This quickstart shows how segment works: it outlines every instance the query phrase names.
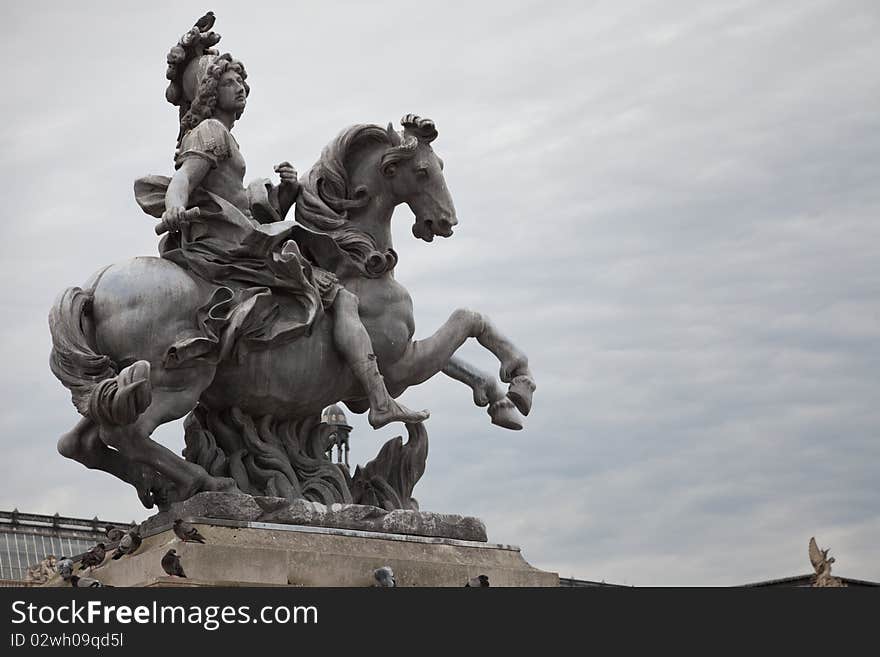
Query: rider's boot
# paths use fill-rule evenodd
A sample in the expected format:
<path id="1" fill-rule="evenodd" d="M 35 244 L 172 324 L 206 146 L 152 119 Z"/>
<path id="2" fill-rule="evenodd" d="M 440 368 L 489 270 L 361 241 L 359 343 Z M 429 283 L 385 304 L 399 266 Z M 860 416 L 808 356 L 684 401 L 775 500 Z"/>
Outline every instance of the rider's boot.
<path id="1" fill-rule="evenodd" d="M 368 354 L 367 359 L 354 364 L 352 370 L 366 392 L 370 402 L 370 410 L 368 416 L 368 421 L 374 429 L 380 428 L 391 422 L 398 421 L 409 423 L 416 423 L 426 420 L 430 414 L 427 410 L 413 411 L 395 401 L 388 392 L 384 380 L 377 367 L 375 354 Z"/>

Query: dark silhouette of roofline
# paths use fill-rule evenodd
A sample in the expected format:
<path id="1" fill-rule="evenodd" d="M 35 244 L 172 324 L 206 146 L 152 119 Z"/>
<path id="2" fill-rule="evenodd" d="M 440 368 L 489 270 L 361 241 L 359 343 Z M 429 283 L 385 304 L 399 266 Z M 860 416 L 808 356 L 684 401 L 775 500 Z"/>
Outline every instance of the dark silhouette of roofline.
<path id="1" fill-rule="evenodd" d="M 58 514 L 50 515 L 23 513 L 16 509 L 11 512 L 0 511 L 0 528 L 7 526 L 46 529 L 60 529 L 102 532 L 107 525 L 126 527 L 132 522 L 113 522 L 96 518 L 86 519 L 62 516 Z"/>
<path id="2" fill-rule="evenodd" d="M 801 585 L 810 586 L 815 578 L 815 573 L 801 575 L 737 585 L 735 587 L 748 588 Z M 834 575 L 835 578 L 840 580 L 848 586 L 869 586 L 876 587 L 880 586 L 880 582 L 876 582 L 845 577 Z"/>

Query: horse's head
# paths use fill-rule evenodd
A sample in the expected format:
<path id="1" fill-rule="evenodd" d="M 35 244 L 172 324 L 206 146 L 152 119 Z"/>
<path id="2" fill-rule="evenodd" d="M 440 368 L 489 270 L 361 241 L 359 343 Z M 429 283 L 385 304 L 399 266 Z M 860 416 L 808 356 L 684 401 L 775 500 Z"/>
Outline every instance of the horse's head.
<path id="1" fill-rule="evenodd" d="M 323 151 L 320 159 L 308 173 L 296 204 L 296 220 L 312 230 L 330 235 L 366 276 L 379 276 L 396 266 L 397 256 L 391 245 L 390 222 L 395 205 L 407 203 L 415 215 L 414 235 L 429 242 L 436 236 L 450 237 L 457 222 L 454 206 L 444 179 L 442 162 L 429 144 L 438 136 L 433 121 L 408 114 L 402 120 L 403 131 L 397 133 L 390 124 L 387 128 L 370 124 L 355 125 L 341 132 Z"/>
<path id="2" fill-rule="evenodd" d="M 401 202 L 407 203 L 416 217 L 412 230 L 415 236 L 430 243 L 435 236 L 448 237 L 453 234 L 453 228 L 457 223 L 454 205 L 443 176 L 443 162 L 436 154 L 430 144 L 439 135 L 433 121 L 410 114 L 400 120 L 404 130 L 398 134 L 389 123 L 387 130 L 388 137 L 392 145 L 381 157 L 380 166 L 382 174 L 387 180 L 393 197 Z"/>

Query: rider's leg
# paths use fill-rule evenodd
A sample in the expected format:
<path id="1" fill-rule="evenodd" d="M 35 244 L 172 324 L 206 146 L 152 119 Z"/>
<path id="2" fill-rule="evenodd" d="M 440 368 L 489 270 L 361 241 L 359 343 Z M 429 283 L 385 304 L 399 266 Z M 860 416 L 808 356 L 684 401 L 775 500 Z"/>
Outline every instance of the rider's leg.
<path id="1" fill-rule="evenodd" d="M 332 306 L 334 321 L 333 331 L 335 346 L 340 351 L 369 398 L 370 406 L 368 420 L 375 429 L 394 421 L 401 421 L 409 423 L 421 422 L 429 417 L 428 411 L 413 411 L 395 401 L 388 392 L 382 376 L 379 371 L 369 335 L 360 320 L 357 297 L 346 290 L 339 290 Z"/>

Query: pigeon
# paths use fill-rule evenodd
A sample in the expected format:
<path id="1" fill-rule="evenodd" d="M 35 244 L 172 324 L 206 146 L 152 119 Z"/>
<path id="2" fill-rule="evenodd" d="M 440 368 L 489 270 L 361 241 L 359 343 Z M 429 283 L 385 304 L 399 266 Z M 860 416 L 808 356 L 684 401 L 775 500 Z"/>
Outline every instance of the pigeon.
<path id="1" fill-rule="evenodd" d="M 162 557 L 161 564 L 163 569 L 169 576 L 177 576 L 185 578 L 187 577 L 181 565 L 179 556 L 176 554 L 176 550 L 171 549 Z"/>
<path id="2" fill-rule="evenodd" d="M 88 566 L 89 570 L 99 565 L 103 562 L 106 555 L 106 550 L 103 542 L 100 542 L 88 550 L 83 556 L 81 560 L 81 564 L 79 570 L 85 570 Z"/>
<path id="3" fill-rule="evenodd" d="M 181 519 L 176 519 L 173 526 L 173 530 L 176 536 L 185 542 L 196 542 L 204 544 L 206 541 L 204 537 L 200 534 L 196 528 Z"/>
<path id="4" fill-rule="evenodd" d="M 79 577 L 75 575 L 70 577 L 71 586 L 77 588 L 95 588 L 108 586 L 98 580 L 90 577 Z"/>
<path id="5" fill-rule="evenodd" d="M 379 587 L 396 587 L 396 581 L 392 569 L 388 566 L 384 566 L 373 571 L 373 576 L 375 581 L 374 586 Z"/>
<path id="6" fill-rule="evenodd" d="M 74 565 L 72 560 L 66 557 L 62 556 L 56 564 L 56 569 L 58 573 L 64 581 L 68 581 L 73 577 Z"/>
<path id="7" fill-rule="evenodd" d="M 124 534 L 125 534 L 125 530 L 109 525 L 107 525 L 105 529 L 106 536 L 111 543 L 118 543 L 121 539 Z"/>
<path id="8" fill-rule="evenodd" d="M 136 552 L 141 546 L 142 540 L 136 529 L 131 529 L 123 535 L 119 542 L 118 546 L 112 557 L 113 560 L 117 560 L 126 555 L 130 555 Z"/>
<path id="9" fill-rule="evenodd" d="M 489 578 L 485 575 L 479 575 L 471 579 L 463 586 L 468 587 L 490 587 Z"/>
<path id="10" fill-rule="evenodd" d="M 213 11 L 208 11 L 205 15 L 198 19 L 198 21 L 193 25 L 198 28 L 199 28 L 200 32 L 206 32 L 210 30 L 213 26 L 215 22 L 216 18 Z"/>

